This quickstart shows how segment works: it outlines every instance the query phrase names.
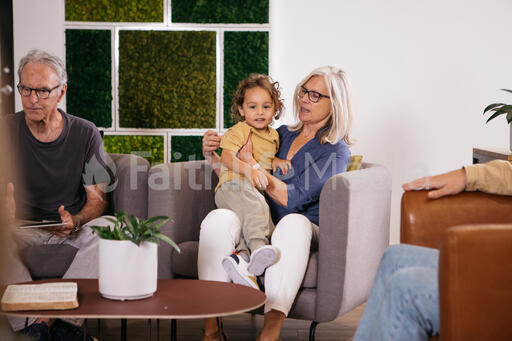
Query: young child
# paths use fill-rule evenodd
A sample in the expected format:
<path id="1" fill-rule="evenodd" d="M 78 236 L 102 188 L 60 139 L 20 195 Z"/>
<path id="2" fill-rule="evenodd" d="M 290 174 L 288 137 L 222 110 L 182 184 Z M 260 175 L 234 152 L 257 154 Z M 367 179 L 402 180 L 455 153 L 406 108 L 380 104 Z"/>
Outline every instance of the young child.
<path id="1" fill-rule="evenodd" d="M 278 83 L 273 81 L 267 76 L 259 74 L 251 74 L 248 78 L 240 82 L 234 98 L 231 110 L 232 117 L 239 122 L 229 129 L 222 137 L 220 146 L 222 150 L 221 159 L 222 163 L 219 178 L 219 183 L 216 188 L 215 201 L 218 208 L 226 208 L 235 212 L 241 221 L 242 231 L 237 251 L 223 259 L 222 264 L 229 277 L 234 283 L 259 288 L 255 276 L 261 275 L 267 267 L 277 262 L 279 255 L 278 250 L 269 244 L 269 238 L 274 228 L 270 214 L 270 210 L 264 196 L 259 190 L 265 188 L 267 184 L 267 179 L 264 173 L 279 165 L 280 160 L 274 157 L 279 147 L 279 137 L 277 131 L 268 126 L 274 118 L 278 118 L 283 107 Z M 254 167 L 237 158 L 237 153 L 247 142 L 250 136 L 253 148 L 253 156 L 259 162 Z"/>

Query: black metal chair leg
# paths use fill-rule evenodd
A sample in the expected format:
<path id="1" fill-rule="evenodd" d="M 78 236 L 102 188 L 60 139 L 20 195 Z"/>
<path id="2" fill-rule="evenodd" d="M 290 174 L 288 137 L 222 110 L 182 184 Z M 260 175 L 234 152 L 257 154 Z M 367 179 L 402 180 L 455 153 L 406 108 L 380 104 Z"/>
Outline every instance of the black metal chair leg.
<path id="1" fill-rule="evenodd" d="M 309 341 L 314 341 L 315 339 L 315 335 L 316 327 L 318 324 L 318 322 L 312 321 L 311 326 L 310 324 L 309 335 Z"/>

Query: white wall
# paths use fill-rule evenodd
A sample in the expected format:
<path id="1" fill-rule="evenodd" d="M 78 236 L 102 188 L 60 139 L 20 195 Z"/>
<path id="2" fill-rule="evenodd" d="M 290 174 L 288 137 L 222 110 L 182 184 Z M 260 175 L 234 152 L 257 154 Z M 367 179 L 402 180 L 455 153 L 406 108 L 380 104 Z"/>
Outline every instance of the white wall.
<path id="1" fill-rule="evenodd" d="M 363 154 L 366 161 L 384 164 L 393 174 L 393 195 L 391 229 L 391 242 L 399 242 L 400 184 L 418 177 L 446 171 L 472 162 L 472 146 L 504 147 L 508 146 L 508 130 L 503 117 L 485 126 L 481 111 L 487 104 L 503 100 L 510 102 L 512 97 L 499 93 L 499 88 L 512 88 L 512 45 L 510 41 L 512 4 L 511 0 L 362 0 L 358 1 L 300 0 L 271 0 L 271 75 L 283 85 L 286 104 L 291 112 L 291 95 L 297 82 L 315 67 L 332 63 L 348 72 L 352 81 L 357 108 L 353 134 L 358 141 L 352 149 L 353 154 Z M 14 5 L 14 56 L 16 64 L 27 51 L 35 47 L 44 48 L 64 58 L 64 12 L 63 0 L 15 0 Z M 20 110 L 19 96 L 16 96 L 16 108 Z"/>
<path id="2" fill-rule="evenodd" d="M 356 102 L 356 120 L 352 134 L 358 141 L 352 148 L 352 154 L 363 154 L 365 161 L 383 164 L 393 173 L 393 187 L 391 221 L 391 242 L 399 242 L 400 199 L 402 194 L 400 184 L 419 177 L 453 169 L 472 162 L 472 146 L 508 147 L 508 128 L 503 117 L 486 125 L 481 112 L 486 105 L 500 100 L 511 102 L 512 97 L 500 92 L 499 88 L 512 88 L 512 47 L 510 43 L 512 2 L 508 0 L 363 0 L 359 1 L 299 0 L 273 0 L 272 12 L 271 75 L 283 85 L 287 107 L 291 110 L 292 94 L 295 84 L 319 65 L 332 64 L 345 70 L 351 78 Z"/>
<path id="3" fill-rule="evenodd" d="M 13 25 L 14 47 L 14 56 L 15 70 L 17 70 L 19 64 L 19 60 L 29 51 L 34 48 L 43 49 L 56 55 L 65 60 L 64 10 L 63 0 L 15 0 L 13 3 Z M 22 110 L 20 95 L 15 95 L 15 111 Z M 18 84 L 19 79 L 16 72 L 15 79 L 15 84 Z M 65 101 L 63 101 L 60 106 L 65 109 Z"/>

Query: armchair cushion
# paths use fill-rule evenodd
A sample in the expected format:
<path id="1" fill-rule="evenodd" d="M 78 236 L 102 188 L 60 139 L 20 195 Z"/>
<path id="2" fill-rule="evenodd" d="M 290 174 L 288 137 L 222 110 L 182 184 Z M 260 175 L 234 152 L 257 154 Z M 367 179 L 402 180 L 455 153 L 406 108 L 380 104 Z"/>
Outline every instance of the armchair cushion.
<path id="1" fill-rule="evenodd" d="M 335 175 L 324 184 L 320 197 L 320 237 L 318 249 L 311 252 L 309 262 L 303 282 L 289 314 L 293 318 L 306 319 L 321 322 L 331 321 L 340 315 L 351 310 L 362 303 L 367 299 L 382 254 L 388 245 L 391 192 L 391 176 L 385 168 L 376 164 L 363 163 L 360 170 Z M 166 234 L 185 250 L 179 255 L 162 243 L 159 248 L 158 274 L 160 278 L 172 278 L 176 276 L 197 277 L 197 248 L 201 223 L 205 216 L 215 208 L 214 190 L 217 178 L 210 166 L 204 161 L 189 161 L 180 163 L 164 164 L 152 167 L 149 174 L 148 216 L 167 215 L 172 219 L 161 228 L 162 233 Z M 371 213 L 366 209 L 372 206 Z"/>
<path id="2" fill-rule="evenodd" d="M 452 228 L 443 234 L 440 249 L 439 272 L 440 316 L 440 333 L 442 341 L 461 340 L 489 340 L 498 341 L 512 340 L 512 327 L 510 329 L 512 297 L 512 224 L 506 225 L 469 225 Z"/>

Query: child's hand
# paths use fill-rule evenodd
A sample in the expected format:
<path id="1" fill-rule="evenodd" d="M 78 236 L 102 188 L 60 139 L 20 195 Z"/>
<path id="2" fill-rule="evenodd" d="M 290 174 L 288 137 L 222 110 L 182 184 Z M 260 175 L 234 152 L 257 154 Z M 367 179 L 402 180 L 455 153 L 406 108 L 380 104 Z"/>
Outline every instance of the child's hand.
<path id="1" fill-rule="evenodd" d="M 261 171 L 257 169 L 251 168 L 250 174 L 249 178 L 252 185 L 257 188 L 261 190 L 265 190 L 267 188 L 268 184 L 268 180 L 264 172 Z"/>
<path id="2" fill-rule="evenodd" d="M 285 160 L 275 157 L 272 161 L 272 169 L 275 173 L 278 168 L 282 170 L 283 175 L 286 175 L 291 167 L 291 163 L 289 160 Z"/>

